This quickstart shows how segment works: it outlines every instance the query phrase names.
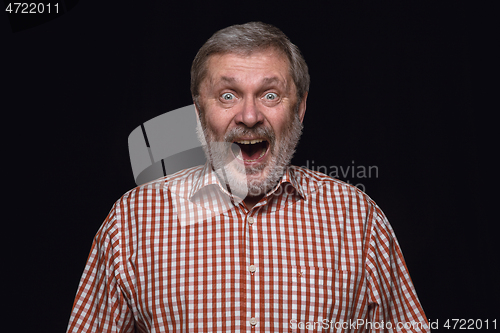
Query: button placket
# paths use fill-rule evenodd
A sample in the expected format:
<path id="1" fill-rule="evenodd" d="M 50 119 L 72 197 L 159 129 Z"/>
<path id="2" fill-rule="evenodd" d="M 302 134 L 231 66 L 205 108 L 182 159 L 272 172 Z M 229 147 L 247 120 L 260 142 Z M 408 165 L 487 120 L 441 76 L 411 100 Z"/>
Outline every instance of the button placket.
<path id="1" fill-rule="evenodd" d="M 255 328 L 258 323 L 257 315 L 259 314 L 259 306 L 260 302 L 259 291 L 259 280 L 258 267 L 260 258 L 258 249 L 259 233 L 256 227 L 257 218 L 253 216 L 247 216 L 246 220 L 247 224 L 246 233 L 249 237 L 248 246 L 249 255 L 247 258 L 247 282 L 250 288 L 247 292 L 247 300 L 246 298 L 248 312 L 247 313 L 247 322 L 251 328 Z"/>

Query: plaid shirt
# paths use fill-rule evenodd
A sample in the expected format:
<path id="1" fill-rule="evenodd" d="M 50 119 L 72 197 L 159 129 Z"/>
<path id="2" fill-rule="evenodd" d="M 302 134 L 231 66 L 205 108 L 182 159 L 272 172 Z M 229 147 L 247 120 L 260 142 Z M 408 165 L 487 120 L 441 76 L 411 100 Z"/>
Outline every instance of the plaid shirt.
<path id="1" fill-rule="evenodd" d="M 219 183 L 211 168 L 206 165 L 187 169 L 133 189 L 116 202 L 96 236 L 79 286 L 67 332 L 245 332 L 360 331 L 392 328 L 392 331 L 429 331 L 427 321 L 413 286 L 394 232 L 379 207 L 365 194 L 356 188 L 320 173 L 293 166 L 289 167 L 277 187 L 250 210 Z"/>

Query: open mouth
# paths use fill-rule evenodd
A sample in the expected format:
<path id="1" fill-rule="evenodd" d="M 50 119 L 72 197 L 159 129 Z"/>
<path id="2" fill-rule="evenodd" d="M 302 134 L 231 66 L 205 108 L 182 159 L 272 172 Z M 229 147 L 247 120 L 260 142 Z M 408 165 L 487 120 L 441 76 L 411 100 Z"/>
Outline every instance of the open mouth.
<path id="1" fill-rule="evenodd" d="M 269 144 L 268 140 L 260 139 L 253 140 L 242 140 L 234 141 L 231 147 L 233 154 L 237 159 L 246 163 L 250 163 L 259 161 L 264 158 L 268 150 Z M 241 154 L 238 151 L 236 145 L 240 148 Z"/>

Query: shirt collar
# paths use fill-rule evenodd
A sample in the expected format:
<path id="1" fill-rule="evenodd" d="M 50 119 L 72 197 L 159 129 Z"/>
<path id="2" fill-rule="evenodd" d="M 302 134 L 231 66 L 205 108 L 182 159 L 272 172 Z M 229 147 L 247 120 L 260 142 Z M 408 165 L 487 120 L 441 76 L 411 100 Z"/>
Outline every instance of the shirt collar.
<path id="1" fill-rule="evenodd" d="M 217 186 L 220 190 L 228 196 L 233 198 L 233 195 L 227 191 L 226 187 L 221 184 L 218 177 L 212 169 L 211 165 L 207 162 L 204 166 L 199 175 L 193 182 L 192 187 L 189 192 L 189 198 L 191 198 L 205 187 L 213 185 Z M 275 188 L 266 194 L 266 198 L 275 193 L 279 193 L 280 189 L 289 193 L 293 190 L 297 192 L 303 199 L 307 199 L 305 193 L 307 192 L 302 181 L 298 179 L 294 170 L 294 167 L 288 166 L 287 167 L 284 174 Z"/>
<path id="2" fill-rule="evenodd" d="M 291 194 L 291 191 L 295 191 L 302 199 L 306 198 L 305 192 L 306 193 L 302 183 L 297 177 L 294 167 L 288 166 L 286 169 L 284 174 L 280 180 L 277 186 L 266 195 L 267 197 L 277 192 L 282 191 Z"/>

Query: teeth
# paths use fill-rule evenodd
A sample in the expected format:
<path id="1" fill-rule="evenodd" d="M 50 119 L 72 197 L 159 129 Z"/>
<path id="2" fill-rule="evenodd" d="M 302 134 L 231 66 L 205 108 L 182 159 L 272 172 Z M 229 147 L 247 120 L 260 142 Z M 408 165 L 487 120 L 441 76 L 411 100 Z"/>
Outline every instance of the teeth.
<path id="1" fill-rule="evenodd" d="M 259 143 L 264 141 L 265 140 L 258 139 L 256 140 L 246 140 L 236 141 L 236 143 L 243 144 L 254 144 Z"/>

